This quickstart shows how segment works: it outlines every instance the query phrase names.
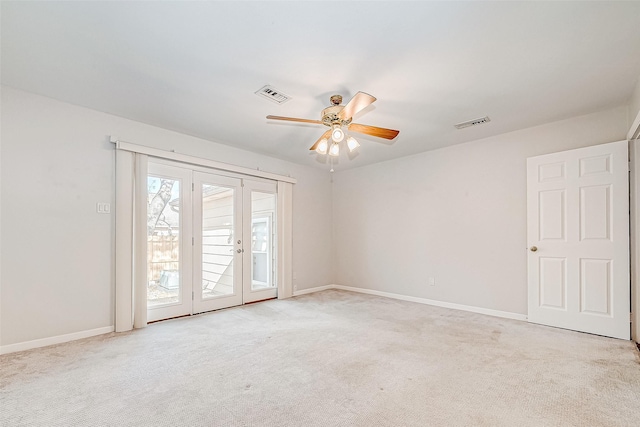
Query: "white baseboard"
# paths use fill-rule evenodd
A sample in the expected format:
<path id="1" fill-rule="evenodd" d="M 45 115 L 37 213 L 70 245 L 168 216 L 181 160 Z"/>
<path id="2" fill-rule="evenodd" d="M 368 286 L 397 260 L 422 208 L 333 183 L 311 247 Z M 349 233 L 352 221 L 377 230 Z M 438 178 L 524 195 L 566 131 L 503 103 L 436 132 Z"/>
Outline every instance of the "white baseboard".
<path id="1" fill-rule="evenodd" d="M 299 290 L 297 290 L 293 292 L 293 296 L 298 296 L 316 292 L 318 292 L 331 289 L 335 289 L 335 285 L 324 285 L 326 286 L 321 286 L 307 289 Z"/>
<path id="2" fill-rule="evenodd" d="M 334 284 L 328 285 L 294 291 L 292 296 L 298 296 L 326 290 L 335 289 L 361 293 L 430 305 L 435 306 L 471 312 L 498 317 L 526 321 L 528 316 L 521 314 L 471 306 L 428 299 L 380 291 Z M 0 346 L 0 354 L 5 354 L 62 343 L 103 334 L 113 332 L 115 326 L 109 326 L 100 328 L 35 340 L 2 346 Z"/>
<path id="3" fill-rule="evenodd" d="M 340 285 L 334 284 L 322 286 L 295 292 L 294 296 L 312 293 L 330 289 L 337 289 L 379 296 L 424 304 L 446 308 L 471 312 L 498 317 L 524 321 L 527 321 L 527 316 L 522 314 L 502 311 L 478 307 L 440 301 L 423 298 L 367 289 Z"/>
<path id="4" fill-rule="evenodd" d="M 0 355 L 42 347 L 77 340 L 103 334 L 109 333 L 114 331 L 114 325 L 100 328 L 51 337 L 12 344 L 0 346 Z"/>

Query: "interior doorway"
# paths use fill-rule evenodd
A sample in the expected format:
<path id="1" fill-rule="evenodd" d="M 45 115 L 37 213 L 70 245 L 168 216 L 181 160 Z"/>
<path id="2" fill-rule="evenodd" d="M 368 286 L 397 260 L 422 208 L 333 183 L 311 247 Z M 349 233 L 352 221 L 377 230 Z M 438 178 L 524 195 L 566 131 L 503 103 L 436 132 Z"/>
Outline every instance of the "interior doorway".
<path id="1" fill-rule="evenodd" d="M 528 318 L 531 322 L 624 339 L 630 338 L 629 203 L 628 148 L 627 140 L 529 158 L 527 162 L 528 284 Z"/>

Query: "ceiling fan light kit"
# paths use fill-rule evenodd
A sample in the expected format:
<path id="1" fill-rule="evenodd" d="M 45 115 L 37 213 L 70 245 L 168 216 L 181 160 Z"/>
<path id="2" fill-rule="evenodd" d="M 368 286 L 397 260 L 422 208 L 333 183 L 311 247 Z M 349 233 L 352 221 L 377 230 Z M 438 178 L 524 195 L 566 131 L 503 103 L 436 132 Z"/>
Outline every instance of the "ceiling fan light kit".
<path id="1" fill-rule="evenodd" d="M 322 138 L 320 141 L 320 142 L 315 150 L 318 153 L 323 155 L 327 153 L 328 143 L 328 139 L 326 138 Z"/>
<path id="2" fill-rule="evenodd" d="M 333 142 L 329 151 L 329 155 L 333 156 L 334 157 L 338 157 L 339 155 L 340 148 L 339 147 L 339 143 L 335 142 L 334 143 Z"/>
<path id="3" fill-rule="evenodd" d="M 352 152 L 360 146 L 359 142 L 354 138 L 350 136 L 349 136 L 346 141 L 349 152 Z"/>
<path id="4" fill-rule="evenodd" d="M 342 95 L 334 95 L 329 98 L 332 105 L 322 110 L 321 116 L 321 120 L 314 120 L 268 115 L 267 119 L 299 122 L 317 124 L 322 124 L 330 128 L 309 149 L 323 155 L 328 154 L 334 157 L 338 157 L 340 150 L 340 144 L 345 138 L 344 126 L 348 131 L 391 140 L 395 138 L 400 131 L 355 123 L 352 123 L 353 116 L 375 102 L 377 98 L 363 92 L 358 92 L 345 106 L 341 105 L 342 99 Z M 346 140 L 346 146 L 351 153 L 361 145 L 356 139 L 349 135 Z M 329 139 L 331 139 L 331 144 L 329 147 Z"/>
<path id="5" fill-rule="evenodd" d="M 341 128 L 341 125 L 337 124 L 334 124 L 333 127 L 332 135 L 332 140 L 337 143 L 341 142 L 344 138 L 344 133 Z"/>

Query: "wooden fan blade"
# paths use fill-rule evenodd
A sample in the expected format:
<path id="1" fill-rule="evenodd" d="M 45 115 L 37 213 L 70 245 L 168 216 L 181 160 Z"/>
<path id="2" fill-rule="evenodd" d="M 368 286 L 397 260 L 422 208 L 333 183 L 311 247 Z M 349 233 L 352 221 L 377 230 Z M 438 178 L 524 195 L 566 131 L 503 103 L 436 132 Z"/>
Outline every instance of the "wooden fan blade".
<path id="1" fill-rule="evenodd" d="M 328 130 L 315 142 L 309 150 L 312 151 L 316 150 L 322 139 L 327 138 L 325 139 L 329 139 L 331 132 L 331 130 Z"/>
<path id="2" fill-rule="evenodd" d="M 390 129 L 354 123 L 351 123 L 348 127 L 349 130 L 354 132 L 373 136 L 390 140 L 395 138 L 399 133 L 399 131 Z"/>
<path id="3" fill-rule="evenodd" d="M 308 123 L 319 124 L 323 124 L 323 122 L 318 120 L 304 119 L 298 118 L 294 118 L 270 115 L 265 117 L 268 119 L 277 120 L 290 121 Z"/>
<path id="4" fill-rule="evenodd" d="M 366 93 L 362 92 L 358 92 L 345 106 L 338 115 L 339 118 L 343 120 L 348 120 L 354 116 L 357 113 L 376 101 L 376 98 Z"/>

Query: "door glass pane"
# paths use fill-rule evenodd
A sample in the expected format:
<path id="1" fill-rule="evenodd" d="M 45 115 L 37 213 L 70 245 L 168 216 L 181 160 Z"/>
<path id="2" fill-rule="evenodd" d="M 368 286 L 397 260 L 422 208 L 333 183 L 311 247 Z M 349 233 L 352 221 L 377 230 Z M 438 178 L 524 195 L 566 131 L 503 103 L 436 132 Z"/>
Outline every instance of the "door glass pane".
<path id="1" fill-rule="evenodd" d="M 203 184 L 201 189 L 202 193 L 202 289 L 203 299 L 212 298 L 219 296 L 234 294 L 233 279 L 234 239 L 233 231 L 234 225 L 234 189 L 207 184 Z"/>
<path id="2" fill-rule="evenodd" d="M 179 246 L 180 238 L 180 180 L 176 180 L 149 175 L 147 182 L 148 189 L 147 224 L 147 281 L 147 307 L 153 307 L 180 302 L 181 286 L 179 274 L 180 266 L 180 250 Z"/>
<path id="3" fill-rule="evenodd" d="M 274 270 L 275 262 L 275 252 L 274 248 L 276 195 L 272 193 L 254 192 L 251 197 L 252 207 L 251 206 L 252 218 L 251 236 L 252 282 L 251 289 L 255 290 L 276 287 Z"/>

